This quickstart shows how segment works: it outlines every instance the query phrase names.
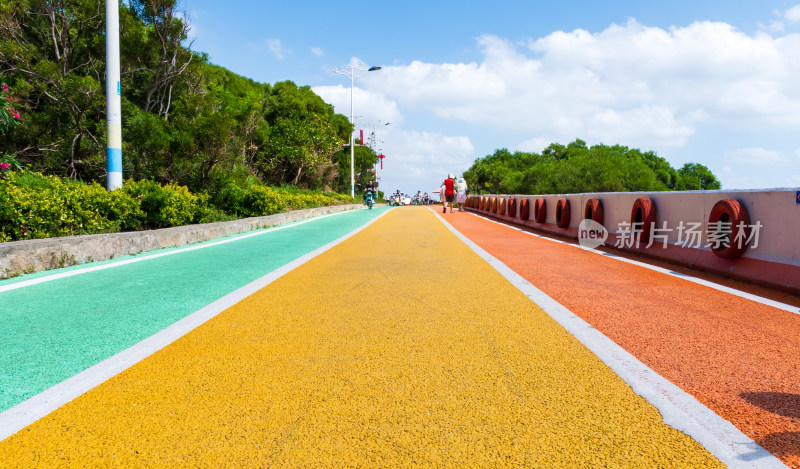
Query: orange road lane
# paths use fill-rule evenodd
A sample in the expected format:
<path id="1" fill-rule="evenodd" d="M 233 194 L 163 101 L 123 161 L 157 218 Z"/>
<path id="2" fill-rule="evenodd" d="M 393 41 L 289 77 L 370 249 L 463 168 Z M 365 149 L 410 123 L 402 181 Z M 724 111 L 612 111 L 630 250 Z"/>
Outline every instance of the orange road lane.
<path id="1" fill-rule="evenodd" d="M 628 351 L 658 373 L 691 394 L 791 467 L 800 468 L 800 322 L 799 315 L 592 252 L 537 237 L 465 212 L 439 215 L 482 248 Z"/>
<path id="2" fill-rule="evenodd" d="M 359 233 L 280 278 L 139 363 L 0 442 L 0 466 L 5 467 L 418 467 L 722 467 L 721 463 L 692 438 L 663 423 L 661 415 L 596 356 L 454 235 L 425 207 L 396 208 Z"/>

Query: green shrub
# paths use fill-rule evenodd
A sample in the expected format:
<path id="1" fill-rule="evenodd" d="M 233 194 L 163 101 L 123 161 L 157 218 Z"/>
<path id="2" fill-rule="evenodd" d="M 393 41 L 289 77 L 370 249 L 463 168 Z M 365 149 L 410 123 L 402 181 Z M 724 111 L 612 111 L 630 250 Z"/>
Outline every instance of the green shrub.
<path id="1" fill-rule="evenodd" d="M 239 207 L 242 215 L 249 216 L 264 216 L 279 213 L 287 210 L 285 198 L 280 192 L 270 187 L 259 185 L 252 185 L 245 190 Z"/>
<path id="2" fill-rule="evenodd" d="M 191 193 L 186 187 L 171 183 L 162 186 L 151 180 L 126 180 L 122 188 L 110 192 L 95 182 L 87 184 L 57 177 L 27 172 L 8 172 L 5 179 L 0 179 L 0 242 L 39 238 L 159 228 L 230 220 L 242 217 L 269 215 L 286 211 L 352 202 L 346 194 L 324 194 L 290 187 L 272 188 L 255 179 L 230 178 L 219 182 L 213 195 Z"/>
<path id="3" fill-rule="evenodd" d="M 350 198 L 345 195 L 328 193 L 324 194 L 311 191 L 298 189 L 292 186 L 283 186 L 278 188 L 266 186 L 256 180 L 250 180 L 244 183 L 228 180 L 216 187 L 216 192 L 212 197 L 214 204 L 223 211 L 245 217 L 256 216 L 264 216 L 291 210 L 296 210 L 351 202 Z"/>
<path id="4" fill-rule="evenodd" d="M 6 179 L 0 181 L 0 240 L 5 241 L 76 235 L 119 231 L 125 228 L 125 220 L 135 217 L 140 213 L 136 202 L 121 194 L 107 192 L 103 187 L 96 183 L 87 184 L 68 182 L 60 178 L 33 173 L 21 173 L 11 172 Z"/>
<path id="5" fill-rule="evenodd" d="M 129 227 L 135 229 L 145 228 L 150 229 L 185 225 L 200 222 L 208 213 L 208 196 L 204 194 L 193 194 L 185 187 L 172 183 L 162 186 L 155 182 L 146 180 L 138 181 L 128 180 L 123 185 L 121 191 L 139 203 L 141 217 L 137 221 L 132 220 Z"/>

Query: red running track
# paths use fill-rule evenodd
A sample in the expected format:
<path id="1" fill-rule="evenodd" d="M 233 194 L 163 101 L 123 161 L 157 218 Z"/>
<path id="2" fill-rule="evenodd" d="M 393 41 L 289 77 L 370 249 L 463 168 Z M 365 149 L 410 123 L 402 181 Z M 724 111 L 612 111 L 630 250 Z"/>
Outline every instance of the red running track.
<path id="1" fill-rule="evenodd" d="M 646 268 L 531 235 L 467 213 L 439 214 L 474 242 L 621 346 L 655 371 L 687 392 L 756 441 L 791 467 L 800 468 L 800 315 L 763 304 Z"/>

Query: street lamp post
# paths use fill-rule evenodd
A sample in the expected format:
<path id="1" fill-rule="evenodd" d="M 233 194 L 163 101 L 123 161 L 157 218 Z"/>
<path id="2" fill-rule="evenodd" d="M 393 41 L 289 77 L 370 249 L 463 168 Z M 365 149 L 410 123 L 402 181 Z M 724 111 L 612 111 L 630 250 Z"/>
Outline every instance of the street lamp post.
<path id="1" fill-rule="evenodd" d="M 376 155 L 382 149 L 378 149 L 378 144 L 376 134 L 378 125 L 384 126 L 388 126 L 391 124 L 388 122 L 378 121 L 371 124 L 372 128 L 370 135 L 369 142 L 369 146 Z M 378 182 L 377 163 L 373 165 L 373 171 L 375 175 L 375 183 L 378 187 Z M 382 139 L 379 143 L 383 143 Z M 380 162 L 382 167 L 382 160 L 381 162 Z"/>
<path id="2" fill-rule="evenodd" d="M 358 61 L 357 65 L 345 65 L 340 68 L 333 67 L 333 72 L 340 75 L 348 76 L 351 80 L 351 112 L 350 121 L 355 131 L 354 120 L 353 93 L 354 83 L 355 79 L 365 76 L 367 74 L 365 73 L 356 77 L 356 73 L 359 71 L 367 72 L 380 70 L 383 67 L 375 66 L 368 68 L 363 68 L 363 63 Z M 354 187 L 355 183 L 354 174 L 354 143 L 353 134 L 351 131 L 350 140 L 350 151 L 351 155 L 350 160 L 351 196 L 351 198 L 354 198 Z"/>

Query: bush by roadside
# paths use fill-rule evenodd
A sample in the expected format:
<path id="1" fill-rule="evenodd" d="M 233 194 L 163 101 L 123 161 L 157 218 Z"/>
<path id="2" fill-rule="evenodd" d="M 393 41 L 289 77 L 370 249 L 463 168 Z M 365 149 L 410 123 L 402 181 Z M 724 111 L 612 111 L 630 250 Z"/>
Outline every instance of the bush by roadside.
<path id="1" fill-rule="evenodd" d="M 110 192 L 95 182 L 89 183 L 76 182 L 68 179 L 28 172 L 9 172 L 4 179 L 0 179 L 0 242 L 52 237 L 161 228 L 198 223 L 225 221 L 243 217 L 269 215 L 285 211 L 352 202 L 348 196 L 339 194 L 324 194 L 292 188 L 274 188 L 254 183 L 242 187 L 232 183 L 225 186 L 212 197 L 207 194 L 193 194 L 185 187 L 173 183 L 162 185 L 152 181 L 126 181 L 121 189 Z"/>

